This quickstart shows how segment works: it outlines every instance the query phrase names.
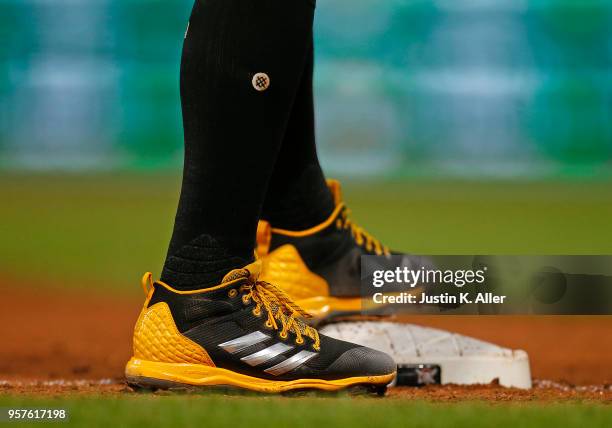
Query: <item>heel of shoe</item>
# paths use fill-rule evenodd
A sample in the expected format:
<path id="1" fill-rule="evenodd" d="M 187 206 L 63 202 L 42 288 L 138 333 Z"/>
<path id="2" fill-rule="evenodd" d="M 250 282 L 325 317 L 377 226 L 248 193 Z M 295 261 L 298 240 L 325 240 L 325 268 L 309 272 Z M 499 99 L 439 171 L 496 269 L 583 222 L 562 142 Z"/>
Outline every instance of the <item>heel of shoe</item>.
<path id="1" fill-rule="evenodd" d="M 143 309 L 139 317 L 134 330 L 133 343 L 134 359 L 157 362 L 198 364 L 214 367 L 214 363 L 204 348 L 180 333 L 177 328 L 168 305 L 164 301 Z"/>
<path id="2" fill-rule="evenodd" d="M 290 244 L 286 244 L 274 250 L 262 259 L 263 264 L 262 273 L 260 279 L 271 283 L 282 289 L 297 301 L 297 300 L 320 296 L 329 296 L 329 287 L 327 281 L 323 278 L 310 270 L 300 255 L 296 247 Z"/>
<path id="3" fill-rule="evenodd" d="M 215 376 L 207 371 L 214 368 L 209 366 L 201 365 L 178 363 L 167 363 L 143 360 L 133 357 L 127 363 L 125 369 L 125 376 L 127 384 L 135 390 L 140 391 L 170 390 L 185 389 L 192 388 L 206 379 Z"/>

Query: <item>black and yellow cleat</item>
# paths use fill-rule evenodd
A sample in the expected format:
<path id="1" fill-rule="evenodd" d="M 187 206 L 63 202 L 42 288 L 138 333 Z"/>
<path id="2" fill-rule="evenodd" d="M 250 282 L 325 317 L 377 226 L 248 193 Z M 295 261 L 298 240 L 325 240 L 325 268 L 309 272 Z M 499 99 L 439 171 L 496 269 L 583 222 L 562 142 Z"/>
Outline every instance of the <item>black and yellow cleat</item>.
<path id="1" fill-rule="evenodd" d="M 336 208 L 326 221 L 310 229 L 301 231 L 292 231 L 276 228 L 265 221 L 260 221 L 257 234 L 257 255 L 263 261 L 262 280 L 274 283 L 293 298 L 297 304 L 313 315 L 313 324 L 344 318 L 384 315 L 386 307 L 374 304 L 372 308 L 363 308 L 361 294 L 361 255 L 391 256 L 400 254 L 392 252 L 378 240 L 349 219 L 349 211 L 342 199 L 340 184 L 337 180 L 328 180 L 328 185 L 333 196 Z M 400 265 L 416 269 L 429 264 L 424 258 L 402 254 Z M 383 264 L 386 260 L 392 265 L 390 257 L 382 258 Z"/>
<path id="2" fill-rule="evenodd" d="M 272 285 L 257 279 L 262 265 L 259 261 L 228 273 L 220 285 L 193 291 L 179 291 L 162 282 L 153 282 L 150 272 L 143 277 L 143 284 L 147 297 L 134 331 L 133 343 L 134 355 L 127 364 L 125 373 L 128 384 L 137 389 L 167 389 L 188 390 L 211 387 L 236 388 L 268 393 L 278 393 L 308 389 L 335 391 L 347 388 L 363 387 L 380 393 L 394 379 L 396 368 L 394 361 L 386 354 L 361 346 L 320 335 L 316 329 L 307 325 L 301 318 L 308 315 L 292 302 L 284 292 Z"/>

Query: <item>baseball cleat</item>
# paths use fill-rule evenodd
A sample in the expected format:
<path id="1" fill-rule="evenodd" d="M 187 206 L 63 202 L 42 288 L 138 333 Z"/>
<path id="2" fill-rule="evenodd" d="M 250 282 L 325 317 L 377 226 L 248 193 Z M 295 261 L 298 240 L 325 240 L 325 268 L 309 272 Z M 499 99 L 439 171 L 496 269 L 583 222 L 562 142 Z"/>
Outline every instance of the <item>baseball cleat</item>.
<path id="1" fill-rule="evenodd" d="M 128 384 L 136 388 L 153 389 L 191 389 L 205 387 L 235 387 L 258 392 L 275 393 L 308 389 L 334 391 L 346 388 L 361 387 L 373 389 L 380 393 L 395 378 L 396 366 L 392 359 L 384 353 L 361 346 L 324 336 L 302 320 L 307 314 L 289 299 L 285 293 L 273 285 L 257 280 L 262 264 L 258 261 L 243 268 L 231 271 L 218 286 L 192 291 L 179 291 L 160 281 L 153 282 L 151 273 L 145 274 L 142 281 L 147 297 L 134 331 L 133 342 L 133 356 L 126 365 L 125 373 Z"/>
<path id="2" fill-rule="evenodd" d="M 361 317 L 369 315 L 385 315 L 387 308 L 383 305 L 378 305 L 365 309 L 362 304 L 361 285 L 361 255 L 379 255 L 380 263 L 387 264 L 389 268 L 396 269 L 390 256 L 399 254 L 391 251 L 378 240 L 353 222 L 349 216 L 349 211 L 342 199 L 340 184 L 337 180 L 328 180 L 328 186 L 334 199 L 335 209 L 326 221 L 308 230 L 294 231 L 279 229 L 265 221 L 260 221 L 257 234 L 257 255 L 263 261 L 262 280 L 274 283 L 293 298 L 297 304 L 314 316 L 312 322 L 319 323 L 342 318 Z M 406 255 L 401 255 L 401 265 L 413 269 L 418 269 L 422 266 L 430 266 L 430 262 L 422 257 Z"/>

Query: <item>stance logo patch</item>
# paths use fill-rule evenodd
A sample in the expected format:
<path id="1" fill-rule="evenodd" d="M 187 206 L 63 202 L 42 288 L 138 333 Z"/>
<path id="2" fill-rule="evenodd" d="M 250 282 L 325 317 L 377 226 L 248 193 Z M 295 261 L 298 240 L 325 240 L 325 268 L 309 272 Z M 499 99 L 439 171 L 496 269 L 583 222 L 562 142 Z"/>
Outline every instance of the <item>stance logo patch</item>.
<path id="1" fill-rule="evenodd" d="M 270 80 L 269 76 L 265 73 L 257 73 L 253 76 L 252 80 L 252 84 L 255 90 L 260 91 L 258 92 L 264 91 L 268 89 L 270 85 Z"/>

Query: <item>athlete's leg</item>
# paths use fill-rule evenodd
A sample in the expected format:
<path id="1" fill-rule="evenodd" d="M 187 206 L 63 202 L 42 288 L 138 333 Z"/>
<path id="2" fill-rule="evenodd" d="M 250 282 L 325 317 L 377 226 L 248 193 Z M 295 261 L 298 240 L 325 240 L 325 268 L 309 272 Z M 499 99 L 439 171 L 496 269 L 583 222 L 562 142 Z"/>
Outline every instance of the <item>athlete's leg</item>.
<path id="1" fill-rule="evenodd" d="M 259 280 L 262 261 L 249 262 L 254 249 L 256 228 L 264 197 L 306 62 L 311 39 L 313 3 L 309 0 L 197 0 L 184 50 L 181 81 L 186 145 L 184 181 L 174 232 L 161 282 L 153 282 L 151 274 L 145 274 L 142 283 L 147 292 L 146 302 L 134 330 L 134 352 L 125 369 L 127 381 L 135 387 L 170 388 L 232 386 L 270 393 L 309 388 L 334 390 L 361 384 L 380 392 L 393 379 L 396 369 L 395 362 L 383 353 L 323 336 L 301 319 L 302 311 L 278 288 Z M 270 87 L 266 77 L 251 83 L 254 75 L 262 72 L 269 76 Z"/>
<path id="2" fill-rule="evenodd" d="M 334 208 L 334 203 L 319 163 L 316 147 L 313 95 L 313 46 L 312 41 L 309 46 L 308 58 L 283 142 L 276 162 L 263 207 L 262 218 L 268 221 L 276 227 L 291 230 L 304 230 L 319 224 L 329 217 Z"/>
<path id="3" fill-rule="evenodd" d="M 184 45 L 181 69 L 181 94 L 185 139 L 185 158 L 182 188 L 173 234 L 161 279 L 179 289 L 199 288 L 217 283 L 231 269 L 241 267 L 252 260 L 257 223 L 269 181 L 311 46 L 312 23 L 314 7 L 309 0 L 282 1 L 278 0 L 198 0 L 194 7 Z M 267 89 L 264 81 L 252 82 L 256 73 L 266 73 L 270 80 Z"/>

